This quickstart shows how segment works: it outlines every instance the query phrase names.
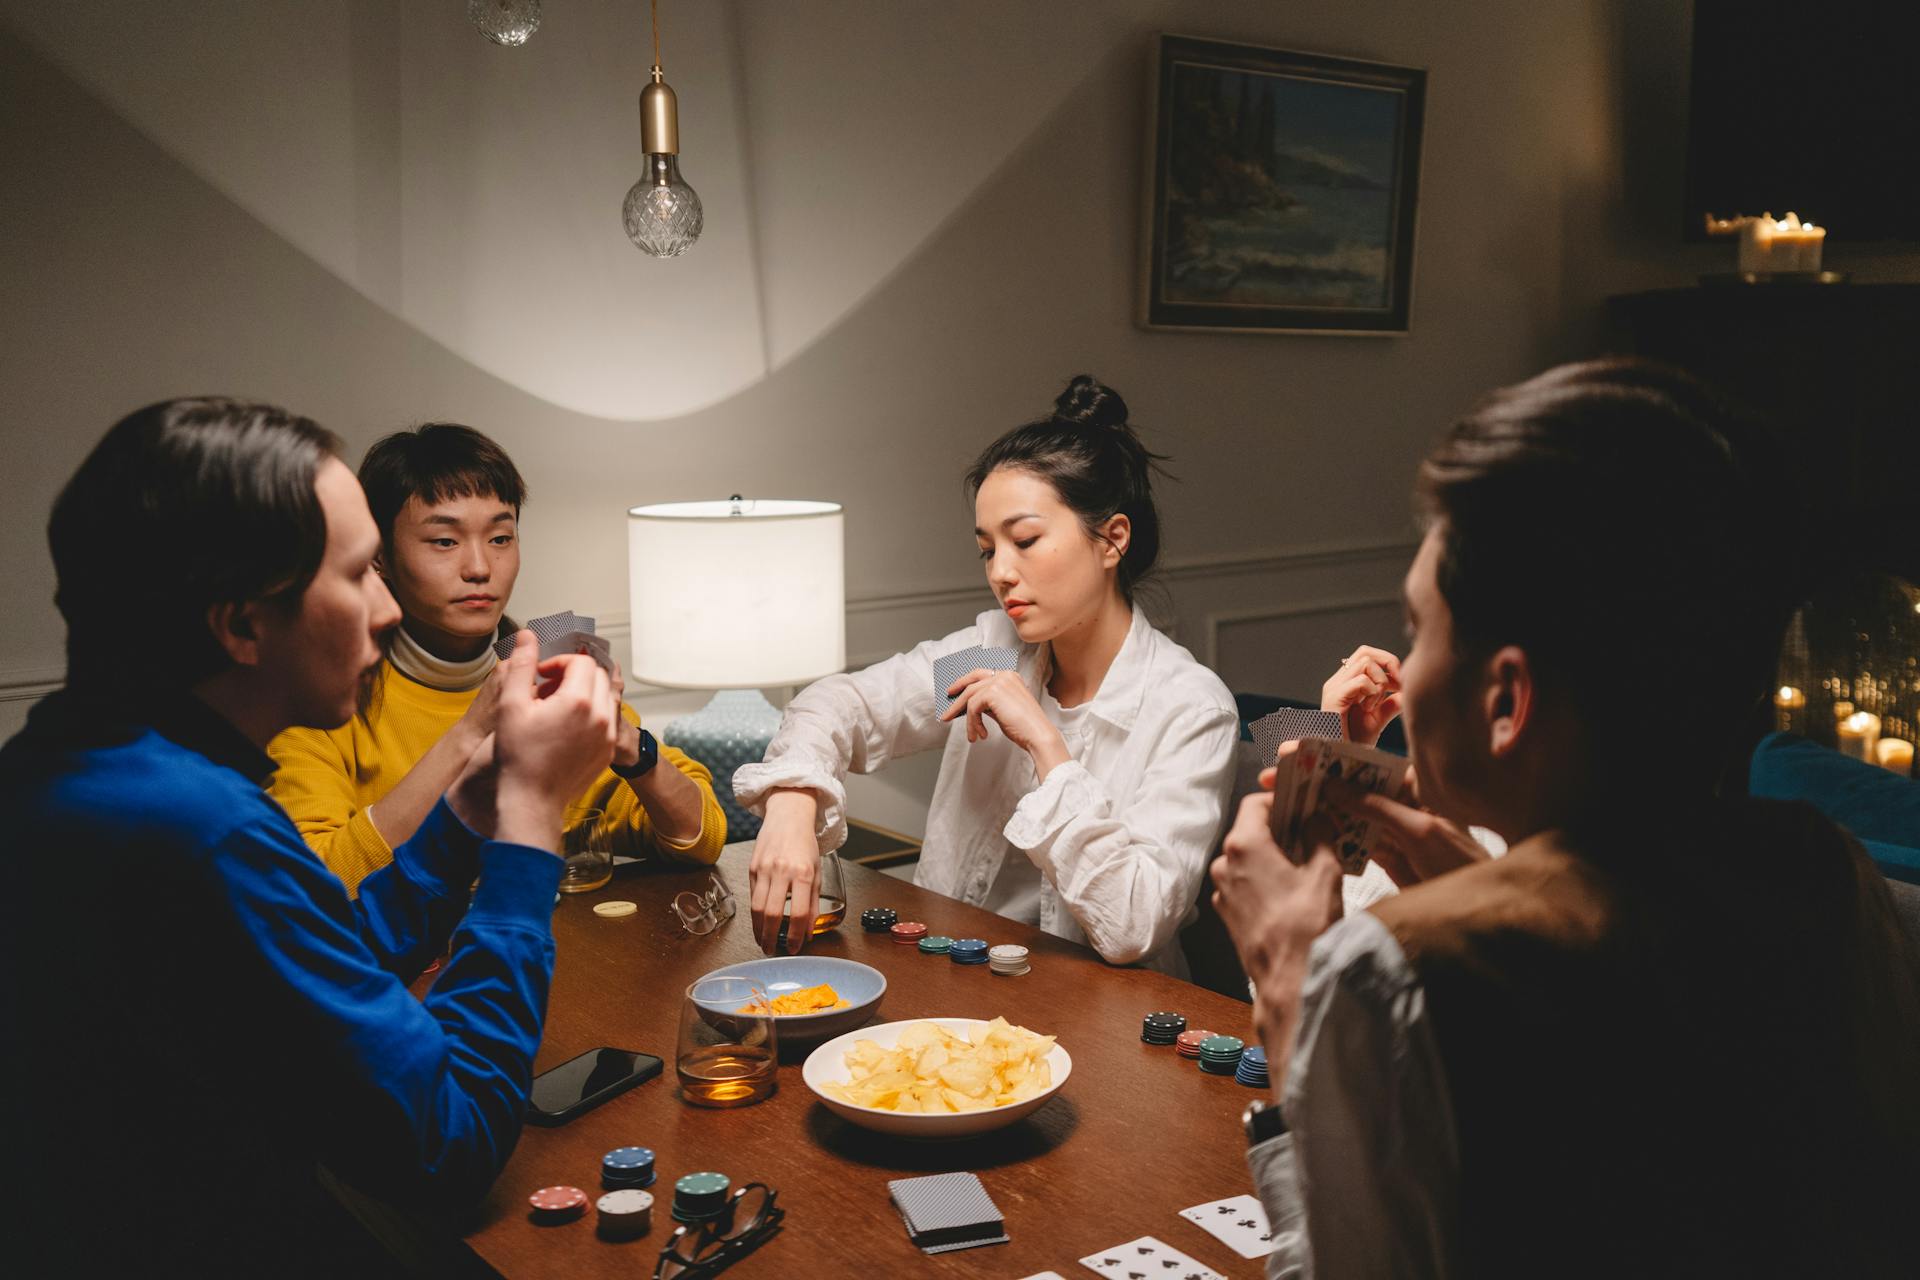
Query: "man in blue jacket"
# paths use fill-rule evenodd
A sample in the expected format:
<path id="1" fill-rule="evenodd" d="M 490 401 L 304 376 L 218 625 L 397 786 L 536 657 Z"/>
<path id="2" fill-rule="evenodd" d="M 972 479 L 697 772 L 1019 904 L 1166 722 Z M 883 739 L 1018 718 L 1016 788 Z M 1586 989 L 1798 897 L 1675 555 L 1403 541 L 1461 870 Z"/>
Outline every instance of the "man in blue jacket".
<path id="1" fill-rule="evenodd" d="M 312 422 L 267 405 L 201 398 L 150 405 L 114 426 L 57 500 L 48 531 L 68 633 L 68 679 L 0 753 L 0 827 L 10 838 L 0 946 L 0 1011 L 11 1038 L 3 1110 L 7 1255 L 23 1274 L 370 1274 L 381 1261 L 322 1188 L 320 1168 L 388 1201 L 434 1212 L 460 1208 L 484 1193 L 517 1141 L 554 960 L 549 915 L 562 864 L 555 855 L 564 803 L 608 764 L 616 729 L 607 677 L 587 658 L 535 662 L 533 643 L 517 646 L 495 733 L 422 826 L 352 902 L 261 787 L 271 769 L 264 745 L 290 725 L 335 726 L 348 718 L 399 611 L 372 566 L 380 536 L 334 438 Z M 424 1002 L 406 988 L 451 942 L 451 958 Z"/>

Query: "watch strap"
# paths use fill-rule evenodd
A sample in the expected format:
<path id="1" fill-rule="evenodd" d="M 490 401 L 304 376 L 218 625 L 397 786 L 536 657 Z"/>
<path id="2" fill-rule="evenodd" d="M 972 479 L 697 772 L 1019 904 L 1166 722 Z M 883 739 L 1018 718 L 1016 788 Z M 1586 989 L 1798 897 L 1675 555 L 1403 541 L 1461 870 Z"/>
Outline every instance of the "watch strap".
<path id="1" fill-rule="evenodd" d="M 647 729 L 639 728 L 638 733 L 639 749 L 637 758 L 633 764 L 626 766 L 611 764 L 610 769 L 618 776 L 631 781 L 647 774 L 658 764 L 659 754 L 657 742 Z"/>

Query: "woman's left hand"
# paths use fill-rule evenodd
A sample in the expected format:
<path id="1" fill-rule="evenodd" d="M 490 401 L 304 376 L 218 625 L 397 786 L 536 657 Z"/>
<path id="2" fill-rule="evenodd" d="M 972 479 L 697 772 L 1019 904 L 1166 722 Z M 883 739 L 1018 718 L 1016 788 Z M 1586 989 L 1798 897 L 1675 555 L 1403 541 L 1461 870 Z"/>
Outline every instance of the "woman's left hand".
<path id="1" fill-rule="evenodd" d="M 966 716 L 968 742 L 984 741 L 989 735 L 985 720 L 990 715 L 1010 741 L 1032 756 L 1038 775 L 1044 779 L 1051 769 L 1071 758 L 1059 730 L 1050 722 L 1017 672 L 976 669 L 954 682 L 946 692 L 955 700 L 941 718 L 943 722 Z"/>

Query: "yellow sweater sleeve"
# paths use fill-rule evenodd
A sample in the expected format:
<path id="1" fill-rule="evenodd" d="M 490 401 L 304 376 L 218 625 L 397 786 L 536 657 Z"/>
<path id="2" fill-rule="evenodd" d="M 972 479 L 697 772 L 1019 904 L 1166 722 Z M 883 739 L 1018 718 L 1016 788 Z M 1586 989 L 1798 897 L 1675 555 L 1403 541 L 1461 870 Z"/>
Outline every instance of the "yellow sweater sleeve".
<path id="1" fill-rule="evenodd" d="M 608 827 L 615 831 L 614 850 L 618 854 L 706 865 L 715 864 L 727 839 L 726 817 L 715 796 L 710 769 L 677 749 L 662 744 L 659 767 L 673 766 L 692 780 L 702 793 L 702 818 L 700 832 L 690 844 L 678 845 L 660 836 L 635 792 L 609 769 L 603 773 L 576 803 L 605 809 Z M 637 726 L 640 718 L 625 704 L 621 712 Z"/>
<path id="2" fill-rule="evenodd" d="M 362 879 L 392 862 L 393 852 L 358 802 L 348 765 L 332 735 L 318 729 L 294 728 L 281 733 L 267 748 L 277 767 L 268 789 L 324 864 L 339 877 L 351 896 Z"/>

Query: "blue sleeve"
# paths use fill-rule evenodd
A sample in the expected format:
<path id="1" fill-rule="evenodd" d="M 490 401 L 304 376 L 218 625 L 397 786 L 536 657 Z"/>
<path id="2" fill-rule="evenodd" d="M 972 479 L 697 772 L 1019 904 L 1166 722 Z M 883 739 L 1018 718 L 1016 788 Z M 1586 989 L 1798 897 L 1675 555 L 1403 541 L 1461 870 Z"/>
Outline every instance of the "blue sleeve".
<path id="1" fill-rule="evenodd" d="M 389 945 L 408 950 L 419 926 L 462 895 L 463 882 L 411 886 L 357 914 L 336 878 L 313 857 L 290 822 L 275 810 L 229 832 L 211 862 L 232 918 L 264 964 L 265 997 L 288 1010 L 291 1046 L 317 1058 L 302 1070 L 331 1169 L 369 1192 L 434 1207 L 452 1207 L 479 1199 L 511 1153 L 520 1131 L 554 963 L 549 915 L 563 863 L 545 850 L 493 841 L 479 844 L 476 861 L 481 886 L 452 934 L 452 955 L 427 999 L 417 1001 L 362 937 L 363 925 L 387 932 Z M 398 869 L 413 878 L 428 864 L 407 862 Z"/>
<path id="2" fill-rule="evenodd" d="M 410 983 L 443 951 L 452 932 L 467 908 L 471 886 L 478 873 L 480 838 L 465 827 L 442 798 L 430 812 L 412 837 L 395 849 L 393 862 L 364 878 L 353 904 L 362 938 L 386 969 Z"/>

